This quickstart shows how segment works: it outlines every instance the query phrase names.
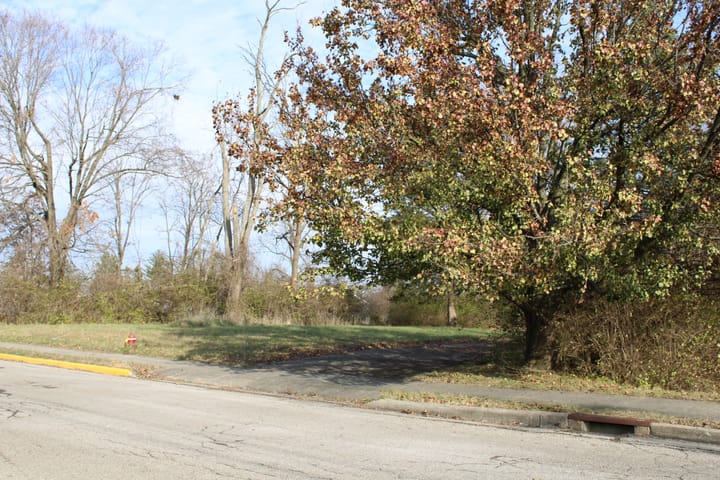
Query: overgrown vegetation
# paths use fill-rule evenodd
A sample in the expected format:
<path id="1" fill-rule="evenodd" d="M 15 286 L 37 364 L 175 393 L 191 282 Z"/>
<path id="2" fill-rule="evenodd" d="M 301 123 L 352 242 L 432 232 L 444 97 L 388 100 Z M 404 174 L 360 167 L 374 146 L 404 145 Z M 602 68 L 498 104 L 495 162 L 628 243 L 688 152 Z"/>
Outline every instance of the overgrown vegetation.
<path id="1" fill-rule="evenodd" d="M 292 290 L 285 281 L 269 272 L 259 272 L 248 280 L 243 289 L 238 311 L 231 318 L 226 315 L 224 271 L 209 264 L 206 270 L 188 270 L 175 272 L 176 267 L 163 256 L 156 255 L 153 262 L 143 271 L 138 269 L 118 272 L 98 265 L 89 276 L 77 271 L 68 274 L 61 283 L 50 288 L 41 276 L 25 278 L 18 271 L 8 267 L 0 270 L 0 323 L 15 324 L 128 323 L 136 324 L 185 322 L 210 323 L 221 321 L 243 324 L 298 325 L 380 325 L 439 326 L 447 324 L 445 300 L 415 294 L 410 297 L 397 294 L 394 289 L 353 286 L 334 280 L 305 285 L 302 289 Z M 458 299 L 459 327 L 491 326 L 497 324 L 498 308 L 480 299 L 464 297 Z"/>
<path id="2" fill-rule="evenodd" d="M 551 335 L 556 354 L 553 360 L 554 370 L 533 369 L 523 361 L 521 336 L 516 321 L 509 317 L 502 327 L 508 335 L 504 341 L 496 343 L 494 355 L 487 363 L 424 375 L 421 380 L 460 383 L 471 383 L 498 387 L 593 391 L 617 394 L 669 396 L 720 399 L 720 305 L 715 297 L 704 293 L 675 295 L 661 301 L 656 299 L 642 302 L 613 302 L 603 299 L 569 307 L 553 321 Z"/>
<path id="3" fill-rule="evenodd" d="M 654 300 L 631 303 L 613 303 L 601 299 L 581 308 L 574 308 L 557 318 L 553 328 L 554 340 L 557 346 L 555 363 L 558 368 L 584 375 L 609 377 L 619 382 L 633 385 L 659 387 L 676 390 L 720 391 L 720 305 L 716 299 L 705 296 L 676 295 L 664 301 Z"/>

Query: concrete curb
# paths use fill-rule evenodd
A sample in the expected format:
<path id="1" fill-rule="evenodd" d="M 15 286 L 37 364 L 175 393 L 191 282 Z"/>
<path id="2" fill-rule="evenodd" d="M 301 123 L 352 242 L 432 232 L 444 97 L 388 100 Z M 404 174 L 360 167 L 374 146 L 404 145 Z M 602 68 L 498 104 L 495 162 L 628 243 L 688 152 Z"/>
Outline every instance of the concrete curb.
<path id="1" fill-rule="evenodd" d="M 587 433 L 587 429 L 579 428 L 568 421 L 568 413 L 564 413 L 530 410 L 517 410 L 448 405 L 385 399 L 368 402 L 367 407 L 380 410 L 477 422 L 494 425 L 527 427 L 534 428 L 563 429 Z M 679 440 L 720 445 L 720 430 L 700 427 L 695 427 L 673 424 L 650 422 L 649 435 L 653 437 L 674 440 Z M 647 434 L 638 434 L 638 436 L 646 436 Z"/>
<path id="2" fill-rule="evenodd" d="M 681 425 L 661 423 L 652 423 L 650 427 L 650 435 L 658 437 L 682 440 L 720 445 L 720 430 L 700 427 L 693 427 Z"/>
<path id="3" fill-rule="evenodd" d="M 367 406 L 371 408 L 407 413 L 418 414 L 485 423 L 496 425 L 519 426 L 538 428 L 568 428 L 567 414 L 552 412 L 532 410 L 518 410 L 445 405 L 385 399 L 368 402 Z"/>
<path id="4" fill-rule="evenodd" d="M 123 368 L 113 367 L 79 363 L 55 360 L 0 353 L 0 360 L 6 360 L 32 364 L 57 367 L 62 368 L 85 371 L 102 374 L 126 377 L 132 376 L 132 370 Z"/>

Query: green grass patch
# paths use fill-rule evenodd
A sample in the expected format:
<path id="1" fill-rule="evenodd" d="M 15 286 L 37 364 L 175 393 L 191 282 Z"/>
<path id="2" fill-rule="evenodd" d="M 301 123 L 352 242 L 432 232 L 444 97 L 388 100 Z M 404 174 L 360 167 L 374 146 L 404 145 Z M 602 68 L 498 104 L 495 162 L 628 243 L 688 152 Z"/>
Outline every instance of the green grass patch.
<path id="1" fill-rule="evenodd" d="M 493 336 L 494 332 L 484 329 L 467 329 L 415 327 L 333 326 L 232 325 L 227 324 L 151 324 L 62 324 L 0 325 L 0 342 L 41 345 L 75 350 L 114 353 L 126 352 L 125 339 L 130 332 L 137 336 L 137 347 L 132 349 L 133 354 L 179 360 L 185 360 L 241 366 L 268 361 L 272 361 L 368 348 L 380 348 L 438 342 L 456 342 L 481 339 Z"/>

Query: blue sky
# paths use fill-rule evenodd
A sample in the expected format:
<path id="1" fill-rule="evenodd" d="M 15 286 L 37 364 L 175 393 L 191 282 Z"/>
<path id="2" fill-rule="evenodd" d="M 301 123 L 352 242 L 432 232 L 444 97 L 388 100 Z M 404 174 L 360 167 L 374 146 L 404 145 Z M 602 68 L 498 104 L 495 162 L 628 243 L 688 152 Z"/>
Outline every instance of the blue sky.
<path id="1" fill-rule="evenodd" d="M 207 153 L 215 146 L 210 112 L 213 100 L 222 99 L 247 93 L 251 78 L 241 56 L 241 47 L 255 46 L 259 35 L 259 19 L 265 16 L 265 0 L 0 0 L 0 9 L 23 9 L 42 12 L 53 18 L 76 24 L 88 23 L 97 26 L 110 28 L 139 43 L 158 39 L 166 45 L 170 58 L 178 64 L 179 70 L 189 75 L 180 101 L 173 105 L 173 117 L 176 134 L 182 139 L 182 146 L 190 150 Z M 272 68 L 277 67 L 286 49 L 283 40 L 285 31 L 294 32 L 298 24 L 302 25 L 307 39 L 313 38 L 306 21 L 339 4 L 339 0 L 306 0 L 300 7 L 282 12 L 274 19 L 268 34 L 267 49 L 268 64 Z M 299 4 L 297 0 L 281 0 L 280 5 L 289 8 Z"/>
<path id="2" fill-rule="evenodd" d="M 212 126 L 211 109 L 214 101 L 240 96 L 245 97 L 252 83 L 252 77 L 243 59 L 241 47 L 254 49 L 258 40 L 261 20 L 265 14 L 265 0 L 0 0 L 0 10 L 26 10 L 41 13 L 52 19 L 75 25 L 89 24 L 114 30 L 140 44 L 150 41 L 162 41 L 167 49 L 168 61 L 178 65 L 178 73 L 187 76 L 178 102 L 171 102 L 171 129 L 180 141 L 180 147 L 198 154 L 210 154 L 216 148 Z M 316 41 L 318 46 L 325 43 L 317 29 L 311 30 L 307 24 L 309 19 L 321 15 L 339 4 L 340 0 L 305 0 L 299 7 L 281 12 L 273 19 L 267 38 L 266 60 L 269 68 L 277 68 L 287 49 L 284 40 L 284 31 L 294 32 L 298 25 L 302 26 L 306 41 Z M 128 263 L 147 260 L 153 251 L 166 249 L 164 224 L 157 210 L 146 206 L 138 219 L 132 237 L 136 247 L 130 247 Z M 261 263 L 273 263 L 265 248 L 257 245 L 254 250 Z M 299 4 L 298 0 L 281 0 L 280 6 L 291 8 Z"/>

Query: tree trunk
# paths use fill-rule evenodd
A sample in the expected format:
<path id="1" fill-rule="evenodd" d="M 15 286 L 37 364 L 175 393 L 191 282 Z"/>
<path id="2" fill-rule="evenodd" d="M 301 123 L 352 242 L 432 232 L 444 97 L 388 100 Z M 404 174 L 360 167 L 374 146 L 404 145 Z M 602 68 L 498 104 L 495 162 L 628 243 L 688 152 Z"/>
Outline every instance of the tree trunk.
<path id="1" fill-rule="evenodd" d="M 65 276 L 69 252 L 71 247 L 72 237 L 77 226 L 79 205 L 75 200 L 71 202 L 67 215 L 63 221 L 58 224 L 57 215 L 54 199 L 47 204 L 48 208 L 46 216 L 45 225 L 49 247 L 49 263 L 48 267 L 49 273 L 49 285 L 54 288 L 61 283 Z"/>
<path id="2" fill-rule="evenodd" d="M 448 293 L 447 308 L 447 322 L 448 326 L 456 326 L 458 319 L 455 306 L 455 296 L 452 291 Z"/>
<path id="3" fill-rule="evenodd" d="M 228 274 L 228 288 L 226 304 L 226 315 L 230 320 L 237 321 L 242 321 L 242 312 L 241 303 L 245 266 L 239 253 L 240 252 L 236 252 L 235 256 L 232 260 Z"/>
<path id="4" fill-rule="evenodd" d="M 291 250 L 292 254 L 291 261 L 291 270 L 290 285 L 291 289 L 295 290 L 299 276 L 299 266 L 302 253 L 303 243 L 303 235 L 305 227 L 302 218 L 295 218 L 291 225 L 292 231 Z"/>
<path id="5" fill-rule="evenodd" d="M 49 277 L 49 283 L 50 287 L 55 287 L 59 285 L 63 279 L 65 274 L 65 268 L 67 260 L 67 256 L 66 251 L 61 243 L 56 237 L 50 240 L 48 269 Z"/>
<path id="6" fill-rule="evenodd" d="M 125 232 L 123 228 L 123 221 L 122 194 L 122 175 L 112 180 L 110 186 L 113 196 L 115 215 L 113 226 L 113 235 L 115 242 L 115 251 L 117 258 L 117 262 L 114 274 L 118 281 L 121 279 L 122 271 L 127 244 L 127 238 L 129 238 L 129 232 Z"/>
<path id="7" fill-rule="evenodd" d="M 257 218 L 257 214 L 261 198 L 262 183 L 252 176 L 248 174 L 248 189 L 246 193 L 246 200 L 241 215 L 235 210 L 233 216 L 233 237 L 234 247 L 230 275 L 230 279 L 226 312 L 231 319 L 239 320 L 242 315 L 241 302 L 242 291 L 244 287 L 250 256 L 250 238 Z"/>
<path id="8" fill-rule="evenodd" d="M 219 143 L 222 160 L 222 180 L 221 187 L 222 209 L 224 237 L 225 253 L 228 259 L 233 256 L 234 249 L 233 232 L 235 231 L 232 220 L 233 210 L 231 204 L 230 181 L 230 159 L 227 153 L 227 147 L 224 141 L 220 141 Z"/>
<path id="9" fill-rule="evenodd" d="M 242 243 L 240 232 L 240 223 L 237 209 L 237 205 L 233 204 L 231 218 L 229 219 L 230 233 L 226 238 L 230 238 L 231 251 L 226 251 L 226 257 L 228 264 L 228 288 L 226 304 L 226 316 L 231 319 L 237 321 L 241 320 L 241 300 L 245 274 L 247 249 Z"/>
<path id="10" fill-rule="evenodd" d="M 550 369 L 552 365 L 551 361 L 552 357 L 551 346 L 549 336 L 549 327 L 551 317 L 546 310 L 536 305 L 530 304 L 526 304 L 521 307 L 525 322 L 525 349 L 524 353 L 526 364 L 533 368 L 544 369 Z"/>

